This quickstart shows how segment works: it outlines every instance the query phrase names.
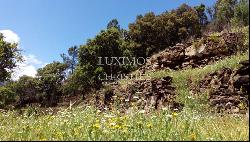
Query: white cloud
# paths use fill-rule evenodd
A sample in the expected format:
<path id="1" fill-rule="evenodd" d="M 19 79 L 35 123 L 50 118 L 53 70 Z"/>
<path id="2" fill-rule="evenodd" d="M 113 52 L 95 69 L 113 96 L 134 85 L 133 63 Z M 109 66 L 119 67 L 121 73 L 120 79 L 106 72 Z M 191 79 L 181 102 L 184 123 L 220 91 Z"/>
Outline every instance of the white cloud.
<path id="1" fill-rule="evenodd" d="M 19 79 L 21 76 L 25 75 L 33 77 L 35 77 L 37 73 L 37 68 L 43 67 L 44 65 L 45 64 L 41 61 L 37 59 L 35 55 L 31 55 L 32 54 L 25 56 L 24 54 L 23 59 L 25 60 L 21 63 L 18 63 L 16 68 L 14 69 L 14 73 L 12 75 L 12 79 L 15 80 Z"/>
<path id="2" fill-rule="evenodd" d="M 42 61 L 38 60 L 36 56 L 31 54 L 30 55 L 24 56 L 24 60 L 29 62 L 31 64 L 41 65 L 44 63 Z"/>
<path id="3" fill-rule="evenodd" d="M 20 42 L 20 38 L 16 33 L 11 30 L 0 30 L 0 33 L 2 33 L 4 37 L 4 41 L 11 43 L 19 43 Z"/>
<path id="4" fill-rule="evenodd" d="M 30 54 L 28 55 L 23 55 L 23 59 L 24 61 L 20 63 L 17 63 L 17 67 L 14 69 L 14 73 L 12 75 L 12 79 L 15 80 L 19 79 L 21 76 L 25 75 L 33 77 L 37 74 L 37 68 L 39 68 L 45 66 L 46 64 L 38 59 L 37 58 L 35 55 Z M 11 30 L 0 30 L 0 33 L 2 33 L 4 37 L 4 41 L 11 43 L 15 43 L 19 44 L 20 42 L 20 38 L 16 33 Z"/>

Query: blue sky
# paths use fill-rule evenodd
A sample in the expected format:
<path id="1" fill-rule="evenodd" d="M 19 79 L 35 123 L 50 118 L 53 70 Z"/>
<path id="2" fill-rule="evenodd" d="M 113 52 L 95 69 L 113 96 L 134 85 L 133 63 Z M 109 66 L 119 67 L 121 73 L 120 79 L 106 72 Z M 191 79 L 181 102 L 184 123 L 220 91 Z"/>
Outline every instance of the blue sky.
<path id="1" fill-rule="evenodd" d="M 134 22 L 137 15 L 152 11 L 159 14 L 167 10 L 173 9 L 184 3 L 186 3 L 191 6 L 199 5 L 201 3 L 210 6 L 216 1 L 214 0 L 153 0 L 79 0 L 0 0 L 0 30 L 10 30 L 17 34 L 20 38 L 20 47 L 24 50 L 23 55 L 33 55 L 40 61 L 44 63 L 49 63 L 55 60 L 61 60 L 60 53 L 65 53 L 70 46 L 84 44 L 88 38 L 92 38 L 101 30 L 105 28 L 108 22 L 113 18 L 117 18 L 122 28 L 127 28 L 129 23 Z"/>

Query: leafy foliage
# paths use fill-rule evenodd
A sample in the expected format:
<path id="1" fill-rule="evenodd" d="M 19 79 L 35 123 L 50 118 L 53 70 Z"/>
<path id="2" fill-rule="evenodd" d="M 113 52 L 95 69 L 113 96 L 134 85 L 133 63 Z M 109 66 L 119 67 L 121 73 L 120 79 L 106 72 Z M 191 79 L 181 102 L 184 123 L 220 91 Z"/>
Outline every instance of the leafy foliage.
<path id="1" fill-rule="evenodd" d="M 161 15 L 156 15 L 152 12 L 148 13 L 143 16 L 141 15 L 137 16 L 136 22 L 129 25 L 129 35 L 132 41 L 136 43 L 135 49 L 138 56 L 145 57 L 149 56 L 156 52 L 183 40 L 190 36 L 200 36 L 200 26 L 199 21 L 200 23 L 199 17 L 195 9 L 185 4 L 183 4 L 178 8 L 169 12 L 162 13 Z M 202 21 L 203 23 L 203 18 Z"/>
<path id="2" fill-rule="evenodd" d="M 15 93 L 19 98 L 17 101 L 18 101 L 17 107 L 22 107 L 28 104 L 35 103 L 39 103 L 39 98 L 38 94 L 40 90 L 39 84 L 39 80 L 36 78 L 31 77 L 27 76 L 21 76 L 18 81 L 12 82 L 11 81 L 8 85 Z"/>
<path id="3" fill-rule="evenodd" d="M 208 21 L 207 16 L 205 12 L 206 8 L 207 7 L 203 4 L 199 5 L 201 6 L 196 6 L 194 7 L 196 10 L 198 14 L 199 19 L 199 23 L 203 26 L 204 26 L 208 23 L 207 19 Z"/>
<path id="4" fill-rule="evenodd" d="M 9 88 L 2 86 L 0 86 L 0 108 L 3 108 L 7 105 L 14 102 L 15 100 L 15 93 Z"/>
<path id="5" fill-rule="evenodd" d="M 232 25 L 239 26 L 245 26 L 249 25 L 249 1 L 247 0 L 240 0 L 238 4 L 235 6 L 234 15 L 234 16 L 231 21 L 234 24 Z"/>
<path id="6" fill-rule="evenodd" d="M 62 59 L 63 57 L 63 61 L 66 65 L 67 63 L 67 65 L 70 70 L 70 74 L 74 74 L 73 73 L 75 69 L 77 64 L 78 52 L 78 47 L 76 46 L 72 46 L 74 47 L 70 47 L 68 50 L 68 55 L 64 54 L 66 53 L 61 54 Z"/>
<path id="7" fill-rule="evenodd" d="M 58 97 L 62 95 L 62 83 L 66 76 L 65 71 L 67 67 L 67 65 L 59 62 L 54 62 L 47 65 L 43 68 L 38 69 L 38 74 L 37 74 L 41 91 L 41 96 L 42 94 L 43 100 L 42 105 L 52 105 L 52 106 L 57 104 L 59 98 Z"/>
<path id="8" fill-rule="evenodd" d="M 4 38 L 2 34 L 0 32 L 0 82 L 6 81 L 6 80 L 10 79 L 12 71 L 17 66 L 17 62 L 21 61 L 22 57 L 21 59 L 20 50 L 17 48 L 17 44 L 12 44 L 4 41 Z"/>
<path id="9" fill-rule="evenodd" d="M 218 0 L 213 7 L 211 7 L 207 8 L 207 11 L 211 18 L 211 23 L 209 27 L 213 30 L 218 31 L 222 31 L 222 30 L 231 26 L 247 26 L 249 23 L 249 1 L 247 0 L 238 0 L 240 1 L 234 0 Z"/>
<path id="10" fill-rule="evenodd" d="M 118 20 L 117 19 L 113 19 L 108 23 L 107 28 L 107 29 L 114 28 L 116 28 L 120 30 L 120 26 Z"/>
<path id="11" fill-rule="evenodd" d="M 69 88 L 77 88 L 80 90 L 91 90 L 91 88 L 100 88 L 101 84 L 100 76 L 104 74 L 110 75 L 113 74 L 113 75 L 122 72 L 127 72 L 131 70 L 132 66 L 120 65 L 114 65 L 115 60 L 111 57 L 121 57 L 125 56 L 129 58 L 133 57 L 132 51 L 125 46 L 129 43 L 125 39 L 125 30 L 120 30 L 118 25 L 115 21 L 116 24 L 108 24 L 109 28 L 100 32 L 95 38 L 88 41 L 86 45 L 81 45 L 79 49 L 78 58 L 79 63 L 75 73 L 69 78 L 68 82 Z M 106 63 L 103 59 L 107 58 Z M 100 65 L 100 57 L 102 61 Z M 112 26 L 109 25 L 114 25 Z"/>

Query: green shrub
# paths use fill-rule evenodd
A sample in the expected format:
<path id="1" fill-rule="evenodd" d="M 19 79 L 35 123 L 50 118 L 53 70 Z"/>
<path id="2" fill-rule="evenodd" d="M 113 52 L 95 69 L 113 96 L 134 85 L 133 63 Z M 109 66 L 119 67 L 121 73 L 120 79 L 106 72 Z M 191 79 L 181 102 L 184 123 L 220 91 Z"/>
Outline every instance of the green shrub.
<path id="1" fill-rule="evenodd" d="M 4 108 L 5 106 L 10 104 L 11 103 L 15 101 L 15 93 L 9 88 L 3 86 L 1 87 L 0 88 L 0 108 Z"/>

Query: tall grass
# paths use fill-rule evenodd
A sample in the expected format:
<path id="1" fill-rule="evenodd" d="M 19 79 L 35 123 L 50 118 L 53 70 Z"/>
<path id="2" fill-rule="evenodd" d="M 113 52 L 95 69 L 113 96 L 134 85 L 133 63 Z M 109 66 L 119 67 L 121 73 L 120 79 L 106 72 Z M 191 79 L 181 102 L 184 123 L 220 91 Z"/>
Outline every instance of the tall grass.
<path id="1" fill-rule="evenodd" d="M 58 112 L 56 115 L 46 115 L 38 116 L 32 113 L 28 115 L 27 114 L 19 115 L 14 112 L 0 113 L 0 140 L 249 140 L 248 122 L 244 115 L 233 116 L 231 115 L 218 116 L 214 114 L 199 113 L 185 108 L 181 113 L 171 113 L 166 110 L 157 111 L 150 114 L 146 114 L 142 111 L 133 110 L 126 114 L 120 114 L 119 111 L 112 111 L 101 113 L 90 107 L 85 109 L 77 107 L 72 110 L 66 110 Z"/>

